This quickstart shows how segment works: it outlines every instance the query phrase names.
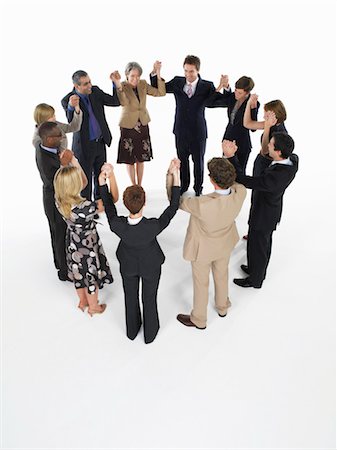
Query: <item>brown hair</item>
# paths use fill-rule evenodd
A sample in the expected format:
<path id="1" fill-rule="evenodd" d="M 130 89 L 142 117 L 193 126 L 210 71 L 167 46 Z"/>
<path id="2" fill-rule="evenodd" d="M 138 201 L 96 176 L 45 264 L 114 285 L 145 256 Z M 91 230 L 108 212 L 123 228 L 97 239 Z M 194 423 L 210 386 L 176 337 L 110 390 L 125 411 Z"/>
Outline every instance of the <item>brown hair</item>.
<path id="1" fill-rule="evenodd" d="M 253 89 L 255 84 L 252 78 L 245 76 L 243 76 L 237 80 L 235 84 L 235 88 L 239 89 L 243 89 L 244 91 L 248 93 Z"/>
<path id="2" fill-rule="evenodd" d="M 136 214 L 141 210 L 145 203 L 145 192 L 141 186 L 137 185 L 133 185 L 126 188 L 123 194 L 123 202 L 126 207 L 130 212 L 132 214 Z"/>
<path id="3" fill-rule="evenodd" d="M 264 110 L 267 111 L 272 111 L 275 113 L 278 123 L 282 123 L 286 120 L 287 116 L 286 110 L 284 105 L 281 100 L 274 100 L 269 102 L 264 105 Z"/>
<path id="4" fill-rule="evenodd" d="M 51 106 L 45 103 L 41 103 L 36 106 L 34 112 L 34 119 L 37 125 L 39 125 L 49 120 L 55 113 L 55 109 Z"/>
<path id="5" fill-rule="evenodd" d="M 188 64 L 193 65 L 195 66 L 197 71 L 199 72 L 200 68 L 200 58 L 196 56 L 192 55 L 187 55 L 185 58 L 183 65 Z"/>
<path id="6" fill-rule="evenodd" d="M 232 186 L 236 178 L 236 172 L 234 167 L 227 159 L 219 157 L 215 157 L 208 161 L 207 165 L 209 172 L 210 177 L 219 187 L 223 189 L 227 189 Z"/>
<path id="7" fill-rule="evenodd" d="M 59 209 L 62 215 L 66 218 L 70 218 L 71 214 L 71 208 L 75 205 L 82 203 L 85 199 L 80 196 L 80 193 L 83 188 L 83 185 L 81 175 L 79 169 L 73 166 L 67 166 L 59 168 L 54 177 L 54 181 L 55 199 Z"/>

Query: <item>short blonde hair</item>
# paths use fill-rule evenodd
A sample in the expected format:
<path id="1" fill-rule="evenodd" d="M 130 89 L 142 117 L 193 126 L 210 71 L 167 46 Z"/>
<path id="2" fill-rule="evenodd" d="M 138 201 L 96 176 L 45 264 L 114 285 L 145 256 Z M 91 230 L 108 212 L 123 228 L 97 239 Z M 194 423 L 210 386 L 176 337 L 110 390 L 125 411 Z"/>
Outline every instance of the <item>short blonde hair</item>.
<path id="1" fill-rule="evenodd" d="M 85 200 L 85 199 L 80 196 L 80 193 L 83 188 L 82 178 L 80 172 L 78 168 L 71 166 L 67 166 L 65 167 L 61 167 L 56 173 L 54 179 L 55 200 L 61 213 L 65 218 L 69 219 L 71 215 L 71 208 Z"/>
<path id="2" fill-rule="evenodd" d="M 35 107 L 34 114 L 34 119 L 37 125 L 39 125 L 49 120 L 55 113 L 55 109 L 51 106 L 45 103 L 41 103 Z"/>

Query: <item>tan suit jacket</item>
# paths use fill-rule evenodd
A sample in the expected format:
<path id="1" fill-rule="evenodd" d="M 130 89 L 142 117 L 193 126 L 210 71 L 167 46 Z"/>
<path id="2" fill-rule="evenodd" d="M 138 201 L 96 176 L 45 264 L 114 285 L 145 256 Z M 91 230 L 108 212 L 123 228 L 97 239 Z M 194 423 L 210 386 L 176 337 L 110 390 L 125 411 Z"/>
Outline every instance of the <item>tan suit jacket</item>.
<path id="1" fill-rule="evenodd" d="M 234 183 L 232 187 L 230 195 L 222 195 L 215 193 L 216 192 L 198 197 L 183 198 L 180 205 L 181 209 L 191 214 L 184 244 L 183 257 L 189 261 L 201 261 L 210 262 L 222 258 L 230 253 L 238 241 L 239 237 L 235 222 L 236 217 L 239 213 L 246 195 L 246 189 L 242 184 Z"/>
<path id="2" fill-rule="evenodd" d="M 139 119 L 142 125 L 147 125 L 151 120 L 148 112 L 146 108 L 146 95 L 159 96 L 165 96 L 166 92 L 165 83 L 163 79 L 158 79 L 158 88 L 153 87 L 146 82 L 146 80 L 140 80 L 137 87 L 139 97 L 139 101 L 135 94 L 131 85 L 127 82 L 121 82 L 122 88 L 117 90 L 117 94 L 121 105 L 122 105 L 122 112 L 119 124 L 121 128 L 133 129 Z"/>

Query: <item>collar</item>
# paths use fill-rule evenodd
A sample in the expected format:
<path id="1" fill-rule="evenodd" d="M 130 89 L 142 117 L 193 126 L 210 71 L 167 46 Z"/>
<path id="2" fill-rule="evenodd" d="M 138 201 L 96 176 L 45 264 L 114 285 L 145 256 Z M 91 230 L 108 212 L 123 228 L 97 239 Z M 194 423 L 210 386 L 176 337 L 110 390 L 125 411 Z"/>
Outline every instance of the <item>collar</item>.
<path id="1" fill-rule="evenodd" d="M 220 195 L 229 195 L 231 192 L 231 188 L 227 188 L 229 189 L 218 189 L 213 192 Z"/>
<path id="2" fill-rule="evenodd" d="M 290 157 L 287 158 L 279 161 L 273 161 L 272 160 L 271 165 L 279 164 L 291 166 L 293 165 L 293 163 L 290 159 Z"/>
<path id="3" fill-rule="evenodd" d="M 137 224 L 142 220 L 143 216 L 142 216 L 138 218 L 133 218 L 127 217 L 128 223 L 131 225 L 135 225 Z"/>
<path id="4" fill-rule="evenodd" d="M 185 77 L 185 85 L 187 85 L 191 84 L 193 90 L 194 89 L 195 89 L 197 84 L 199 80 L 199 77 L 191 83 L 189 83 L 186 79 Z"/>
<path id="5" fill-rule="evenodd" d="M 46 151 L 50 153 L 56 154 L 58 153 L 58 149 L 54 148 L 52 148 L 46 147 L 41 144 L 41 148 Z"/>

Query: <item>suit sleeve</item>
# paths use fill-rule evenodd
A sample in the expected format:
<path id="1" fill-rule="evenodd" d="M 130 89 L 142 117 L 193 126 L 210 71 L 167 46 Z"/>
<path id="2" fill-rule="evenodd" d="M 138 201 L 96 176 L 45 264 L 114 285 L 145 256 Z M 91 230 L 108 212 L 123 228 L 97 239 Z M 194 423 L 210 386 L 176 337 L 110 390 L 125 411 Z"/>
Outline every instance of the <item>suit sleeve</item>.
<path id="1" fill-rule="evenodd" d="M 257 108 L 255 108 L 251 109 L 251 118 L 253 121 L 257 121 L 258 115 L 258 110 L 260 105 L 258 101 L 257 104 Z M 257 130 L 251 130 L 250 131 L 254 132 Z"/>
<path id="2" fill-rule="evenodd" d="M 159 230 L 158 234 L 166 228 L 176 213 L 179 207 L 180 191 L 180 187 L 178 186 L 173 186 L 172 189 L 172 194 L 170 204 L 161 215 L 158 219 L 159 226 Z"/>
<path id="3" fill-rule="evenodd" d="M 167 93 L 173 93 L 174 91 L 175 82 L 175 78 L 170 81 L 165 83 L 166 94 Z M 157 75 L 153 76 L 150 73 L 150 78 L 151 86 L 158 88 L 158 80 Z"/>
<path id="4" fill-rule="evenodd" d="M 59 123 L 58 124 L 59 128 L 65 133 L 76 132 L 80 130 L 82 122 L 83 117 L 83 113 L 81 109 L 79 114 L 76 114 L 78 113 L 73 114 L 73 118 L 69 124 Z"/>
<path id="5" fill-rule="evenodd" d="M 107 185 L 103 185 L 105 186 L 100 186 L 100 191 L 104 206 L 107 218 L 111 231 L 115 232 L 118 236 L 119 234 L 119 230 L 122 223 L 122 222 L 121 218 L 117 215 L 117 211 L 114 203 L 113 202 L 112 196 L 109 191 Z"/>
<path id="6" fill-rule="evenodd" d="M 96 87 L 98 93 L 104 106 L 120 106 L 119 97 L 118 99 L 117 90 L 114 86 L 113 89 L 113 95 L 108 94 L 101 90 L 100 88 Z"/>
<path id="7" fill-rule="evenodd" d="M 165 84 L 164 80 L 160 79 L 161 80 L 157 80 L 158 88 L 152 86 L 147 83 L 146 82 L 147 93 L 148 95 L 157 96 L 155 97 L 161 96 L 165 96 L 166 92 Z"/>
<path id="8" fill-rule="evenodd" d="M 212 93 L 212 94 L 207 100 L 205 106 L 211 108 L 224 107 L 228 107 L 230 103 L 232 93 L 230 89 L 229 91 L 224 90 L 224 93 L 216 92 L 216 91 Z"/>
<path id="9" fill-rule="evenodd" d="M 282 187 L 278 184 L 283 181 L 281 179 L 277 174 L 276 170 L 266 171 L 260 176 L 255 177 L 249 176 L 243 174 L 242 169 L 236 156 L 228 159 L 234 166 L 236 170 L 237 174 L 236 181 L 241 184 L 242 184 L 247 188 L 259 191 L 269 192 L 273 192 L 277 191 Z M 266 158 L 262 171 L 270 165 L 270 161 Z"/>
<path id="10" fill-rule="evenodd" d="M 69 96 L 73 94 L 68 94 L 63 98 L 61 102 L 62 106 L 65 111 L 68 122 L 70 123 L 73 119 L 75 109 L 71 110 L 68 109 Z"/>
<path id="11" fill-rule="evenodd" d="M 186 198 L 182 198 L 180 204 L 179 208 L 186 212 L 190 213 L 190 214 L 195 216 L 198 217 L 200 216 L 200 211 L 199 198 L 197 197 L 184 197 Z"/>

